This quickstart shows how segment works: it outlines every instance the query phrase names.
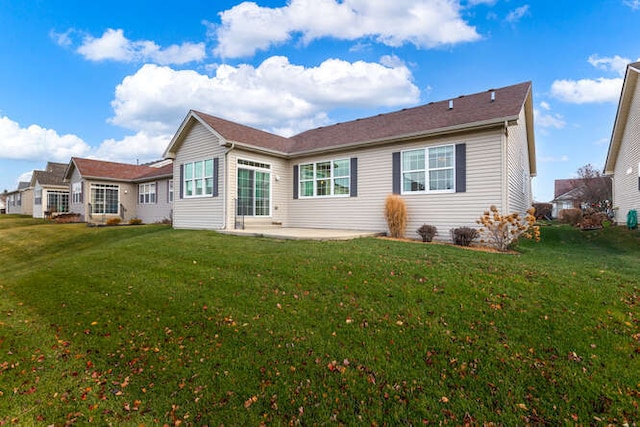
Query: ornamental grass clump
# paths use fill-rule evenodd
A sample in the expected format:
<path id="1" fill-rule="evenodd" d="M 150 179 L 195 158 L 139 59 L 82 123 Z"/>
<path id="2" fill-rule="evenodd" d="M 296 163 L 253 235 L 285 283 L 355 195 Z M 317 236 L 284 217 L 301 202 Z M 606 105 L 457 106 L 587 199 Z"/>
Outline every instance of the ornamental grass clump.
<path id="1" fill-rule="evenodd" d="M 506 215 L 502 215 L 498 210 L 496 206 L 492 205 L 489 211 L 485 211 L 482 217 L 476 222 L 482 226 L 480 230 L 483 237 L 482 242 L 487 243 L 500 251 L 507 251 L 510 245 L 516 242 L 520 236 L 539 242 L 540 238 L 540 230 L 538 225 L 536 225 L 535 208 L 529 208 L 524 218 L 517 212 Z"/>
<path id="2" fill-rule="evenodd" d="M 384 215 L 388 226 L 391 238 L 403 238 L 406 229 L 407 221 L 407 211 L 405 201 L 398 195 L 392 195 L 387 196 L 385 202 Z"/>

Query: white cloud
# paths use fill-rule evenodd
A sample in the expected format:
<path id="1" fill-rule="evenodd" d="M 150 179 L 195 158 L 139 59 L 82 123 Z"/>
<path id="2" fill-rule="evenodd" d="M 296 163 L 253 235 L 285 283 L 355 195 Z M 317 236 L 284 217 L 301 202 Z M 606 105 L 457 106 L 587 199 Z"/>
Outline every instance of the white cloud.
<path id="1" fill-rule="evenodd" d="M 625 74 L 627 65 L 632 62 L 630 59 L 621 57 L 617 55 L 613 57 L 609 57 L 599 58 L 598 55 L 591 55 L 588 60 L 589 63 L 595 67 L 607 71 L 614 72 L 620 76 L 624 76 Z"/>
<path id="2" fill-rule="evenodd" d="M 529 11 L 529 5 L 525 5 L 520 7 L 519 7 L 509 13 L 506 18 L 506 21 L 510 23 L 516 23 L 520 21 Z"/>
<path id="3" fill-rule="evenodd" d="M 566 123 L 563 116 L 559 114 L 553 113 L 547 113 L 536 110 L 534 112 L 535 120 L 535 124 L 543 128 L 550 128 L 561 129 L 565 127 Z"/>
<path id="4" fill-rule="evenodd" d="M 67 162 L 73 156 L 83 156 L 90 152 L 90 147 L 79 137 L 71 134 L 59 135 L 55 130 L 47 129 L 34 125 L 24 128 L 18 123 L 5 116 L 0 118 L 0 158 L 39 161 L 50 161 Z"/>
<path id="5" fill-rule="evenodd" d="M 172 45 L 164 49 L 151 41 L 132 41 L 126 38 L 122 29 L 107 29 L 101 37 L 86 36 L 77 51 L 88 60 L 95 61 L 101 61 L 110 60 L 126 62 L 148 61 L 162 65 L 177 64 L 184 64 L 190 62 L 203 60 L 205 56 L 205 43 L 192 43 L 186 42 L 180 45 Z M 58 37 L 58 43 L 69 43 L 65 38 Z"/>
<path id="6" fill-rule="evenodd" d="M 143 130 L 133 135 L 127 136 L 120 140 L 111 139 L 105 140 L 95 152 L 93 156 L 98 159 L 112 161 L 128 163 L 134 163 L 139 160 L 142 163 L 159 159 L 161 155 L 168 145 L 173 135 L 169 134 L 151 135 Z"/>
<path id="7" fill-rule="evenodd" d="M 547 111 L 549 111 L 551 109 L 550 105 L 546 102 L 542 101 L 544 102 L 540 102 L 540 107 Z"/>
<path id="8" fill-rule="evenodd" d="M 214 53 L 222 57 L 234 57 L 251 56 L 258 50 L 265 50 L 272 46 L 289 42 L 295 34 L 301 34 L 304 44 L 325 37 L 347 40 L 370 38 L 380 43 L 395 47 L 410 43 L 419 48 L 428 48 L 478 40 L 480 37 L 475 28 L 466 23 L 460 15 L 461 6 L 458 1 L 451 0 L 367 0 L 290 0 L 285 7 L 277 8 L 262 7 L 253 2 L 244 2 L 220 13 L 221 25 L 212 27 L 211 34 L 219 41 Z"/>
<path id="9" fill-rule="evenodd" d="M 623 3 L 628 6 L 633 10 L 639 10 L 640 8 L 640 0 L 624 0 L 624 2 Z"/>
<path id="10" fill-rule="evenodd" d="M 33 174 L 33 170 L 31 171 L 25 172 L 20 175 L 16 181 L 16 189 L 20 182 L 30 182 Z"/>
<path id="11" fill-rule="evenodd" d="M 73 44 L 71 36 L 75 31 L 72 28 L 63 33 L 58 33 L 53 30 L 50 31 L 49 36 L 54 42 L 60 46 L 65 47 L 69 47 Z"/>
<path id="12" fill-rule="evenodd" d="M 112 103 L 115 115 L 110 121 L 114 124 L 152 135 L 172 134 L 189 109 L 195 109 L 260 128 L 289 134 L 328 123 L 326 111 L 336 108 L 409 105 L 419 101 L 419 89 L 413 84 L 410 70 L 397 57 L 384 57 L 380 63 L 357 62 L 351 63 L 336 59 L 326 60 L 318 66 L 309 68 L 292 64 L 285 57 L 275 56 L 267 59 L 257 67 L 245 64 L 235 66 L 219 65 L 211 77 L 189 70 L 180 71 L 154 65 L 144 65 L 136 74 L 126 77 L 116 89 L 116 95 Z"/>
<path id="13" fill-rule="evenodd" d="M 590 79 L 572 80 L 560 80 L 554 81 L 551 88 L 551 92 L 553 96 L 565 102 L 579 104 L 590 103 L 613 102 L 617 102 L 619 98 L 623 80 L 622 78 L 617 78 L 609 79 L 601 77 L 594 80 Z"/>

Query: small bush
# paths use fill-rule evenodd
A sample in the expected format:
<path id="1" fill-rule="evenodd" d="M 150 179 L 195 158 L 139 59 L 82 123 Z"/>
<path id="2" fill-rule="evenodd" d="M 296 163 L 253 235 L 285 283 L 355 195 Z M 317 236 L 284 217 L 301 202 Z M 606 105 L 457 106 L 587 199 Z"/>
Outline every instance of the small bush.
<path id="1" fill-rule="evenodd" d="M 534 215 L 535 211 L 533 207 L 529 208 L 524 219 L 516 212 L 509 215 L 502 215 L 498 210 L 496 206 L 492 205 L 489 211 L 484 212 L 483 216 L 476 222 L 482 226 L 481 233 L 486 236 L 488 243 L 500 251 L 506 251 L 510 245 L 517 241 L 521 235 L 522 236 L 539 242 L 540 234 L 539 226 L 535 225 L 536 219 Z"/>
<path id="2" fill-rule="evenodd" d="M 60 214 L 54 217 L 54 221 L 57 223 L 71 223 L 80 222 L 80 218 L 81 218 L 80 214 L 74 213 L 63 213 L 65 214 Z"/>
<path id="3" fill-rule="evenodd" d="M 425 242 L 430 242 L 434 239 L 432 238 L 437 234 L 437 230 L 436 227 L 432 225 L 425 224 L 423 225 L 417 229 L 417 233 L 422 237 L 422 241 Z"/>
<path id="4" fill-rule="evenodd" d="M 469 227 L 459 227 L 451 230 L 451 234 L 452 240 L 455 245 L 464 246 L 470 246 L 473 241 L 479 236 L 479 232 L 477 229 Z"/>
<path id="5" fill-rule="evenodd" d="M 590 230 L 603 228 L 605 221 L 609 221 L 607 215 L 603 212 L 597 211 L 593 208 L 589 208 L 583 213 L 582 220 L 579 225 L 582 230 Z"/>
<path id="6" fill-rule="evenodd" d="M 392 195 L 387 196 L 385 202 L 384 215 L 388 226 L 391 238 L 403 238 L 406 229 L 407 217 L 407 211 L 405 201 L 398 195 Z"/>
<path id="7" fill-rule="evenodd" d="M 535 203 L 532 205 L 535 210 L 535 216 L 537 220 L 545 219 L 549 220 L 552 216 L 552 212 L 553 206 L 551 203 Z"/>
<path id="8" fill-rule="evenodd" d="M 109 218 L 106 222 L 107 225 L 116 225 L 120 224 L 121 220 L 121 218 L 117 217 L 113 217 L 115 218 Z"/>
<path id="9" fill-rule="evenodd" d="M 129 224 L 132 225 L 138 225 L 142 224 L 142 219 L 138 218 L 132 218 L 129 220 Z"/>
<path id="10" fill-rule="evenodd" d="M 577 226 L 582 220 L 582 210 L 575 208 L 569 209 L 564 209 L 560 211 L 559 216 L 559 221 L 564 224 L 568 224 L 573 226 Z"/>

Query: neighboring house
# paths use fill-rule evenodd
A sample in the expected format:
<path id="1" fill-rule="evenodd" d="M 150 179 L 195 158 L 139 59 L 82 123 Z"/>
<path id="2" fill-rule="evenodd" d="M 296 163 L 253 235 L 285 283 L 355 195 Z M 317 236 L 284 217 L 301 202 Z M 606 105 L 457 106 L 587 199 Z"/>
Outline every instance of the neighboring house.
<path id="1" fill-rule="evenodd" d="M 28 181 L 20 181 L 17 189 L 7 193 L 6 210 L 6 214 L 15 214 L 32 215 L 33 210 L 32 190 Z"/>
<path id="2" fill-rule="evenodd" d="M 620 99 L 604 170 L 605 174 L 613 177 L 613 203 L 616 214 L 615 219 L 617 223 L 625 224 L 629 210 L 640 211 L 640 86 L 637 81 L 640 73 L 640 62 L 635 62 L 627 66 Z"/>
<path id="3" fill-rule="evenodd" d="M 33 189 L 33 217 L 38 218 L 43 218 L 46 216 L 55 216 L 55 214 L 65 213 L 69 211 L 69 185 L 64 182 L 64 174 L 66 170 L 67 164 L 48 162 L 46 166 L 45 170 L 34 170 L 30 185 Z"/>
<path id="4" fill-rule="evenodd" d="M 70 212 L 79 213 L 83 222 L 103 223 L 112 218 L 119 218 L 125 223 L 137 217 L 146 223 L 169 221 L 172 214 L 171 209 L 173 165 L 166 161 L 151 165 L 134 165 L 73 157 L 67 167 L 64 176 L 71 192 Z"/>
<path id="5" fill-rule="evenodd" d="M 611 195 L 611 190 L 612 182 L 610 177 L 604 176 L 589 178 L 590 183 L 585 183 L 585 178 L 561 179 L 555 180 L 554 185 L 555 189 L 554 194 L 554 198 L 552 201 L 552 216 L 558 219 L 560 212 L 564 209 L 569 209 L 574 208 L 581 209 L 588 206 L 583 206 L 583 197 L 587 194 L 592 193 L 595 187 L 600 189 L 599 193 Z M 588 190 L 587 186 L 591 186 L 592 190 Z"/>
<path id="6" fill-rule="evenodd" d="M 417 228 L 424 223 L 436 225 L 440 238 L 448 238 L 450 227 L 476 226 L 475 221 L 493 204 L 502 212 L 525 212 L 531 205 L 531 179 L 536 173 L 532 94 L 531 84 L 527 82 L 515 85 L 307 131 L 289 138 L 279 136 L 195 111 L 189 112 L 165 151 L 165 158 L 174 159 L 175 198 L 173 216 L 173 227 L 230 230 L 244 222 L 247 227 L 275 224 L 287 227 L 350 229 L 385 232 L 387 227 L 383 214 L 385 198 L 392 193 L 403 195 L 408 211 L 407 235 L 414 235 Z"/>

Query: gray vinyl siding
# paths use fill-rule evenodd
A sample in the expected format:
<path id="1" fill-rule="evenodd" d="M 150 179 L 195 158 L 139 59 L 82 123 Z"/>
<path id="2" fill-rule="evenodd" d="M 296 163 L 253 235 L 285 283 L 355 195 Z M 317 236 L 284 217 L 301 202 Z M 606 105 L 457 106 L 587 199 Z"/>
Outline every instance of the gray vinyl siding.
<path id="1" fill-rule="evenodd" d="M 292 194 L 292 180 L 289 164 L 285 159 L 234 149 L 228 153 L 226 160 L 227 166 L 225 178 L 226 182 L 227 210 L 227 229 L 233 229 L 236 220 L 235 213 L 235 204 L 237 197 L 237 163 L 238 159 L 255 162 L 269 164 L 271 173 L 271 204 L 270 208 L 271 215 L 268 217 L 244 217 L 245 225 L 257 224 L 262 225 L 269 225 L 276 223 L 288 226 L 287 216 L 288 212 L 288 204 Z"/>
<path id="2" fill-rule="evenodd" d="M 635 88 L 628 116 L 615 166 L 613 181 L 613 203 L 616 208 L 616 222 L 620 224 L 626 224 L 628 212 L 633 209 L 640 213 L 640 186 L 639 182 L 640 172 L 640 83 Z"/>
<path id="3" fill-rule="evenodd" d="M 523 214 L 530 208 L 532 203 L 530 170 L 529 165 L 529 155 L 528 151 L 526 122 L 523 109 L 520 114 L 517 125 L 508 126 L 507 147 L 507 203 L 506 210 L 509 212 L 501 212 L 504 214 L 515 212 Z"/>
<path id="4" fill-rule="evenodd" d="M 144 182 L 147 183 L 156 183 L 156 199 L 155 203 L 143 204 L 139 203 L 139 185 L 144 183 L 138 183 L 135 190 L 137 197 L 137 218 L 141 219 L 143 223 L 148 224 L 157 223 L 170 220 L 172 216 L 172 203 L 169 202 L 168 197 L 168 189 L 169 181 L 168 177 L 163 179 Z"/>
<path id="5" fill-rule="evenodd" d="M 358 158 L 358 197 L 292 198 L 289 202 L 289 215 L 288 226 L 297 227 L 350 229 L 386 232 L 387 226 L 383 215 L 385 198 L 392 193 L 392 153 L 404 150 L 451 144 L 466 144 L 466 192 L 460 193 L 408 194 L 402 195 L 407 204 L 408 216 L 407 237 L 418 237 L 416 229 L 425 223 L 437 226 L 439 240 L 449 240 L 449 229 L 462 226 L 477 226 L 475 221 L 492 203 L 502 209 L 502 134 L 500 128 L 476 133 L 429 139 L 408 143 L 396 144 L 295 159 L 290 164 L 290 169 L 297 164 L 354 157 Z"/>
<path id="6" fill-rule="evenodd" d="M 33 215 L 34 193 L 32 187 L 21 191 L 21 214 L 26 215 Z"/>
<path id="7" fill-rule="evenodd" d="M 83 182 L 79 173 L 77 169 L 74 168 L 70 179 L 69 186 L 70 195 L 69 198 L 69 209 L 70 213 L 80 214 L 80 221 L 87 221 L 88 217 L 87 212 L 89 196 L 87 184 Z M 83 186 L 82 201 L 81 203 L 73 203 L 73 183 L 81 182 Z"/>
<path id="8" fill-rule="evenodd" d="M 174 191 L 173 224 L 174 228 L 201 229 L 225 229 L 225 163 L 224 158 L 225 148 L 221 146 L 218 137 L 199 123 L 195 123 L 190 129 L 184 131 L 188 133 L 185 137 L 174 161 Z M 218 197 L 201 197 L 181 198 L 181 164 L 213 158 L 219 158 L 217 174 L 218 178 Z"/>

